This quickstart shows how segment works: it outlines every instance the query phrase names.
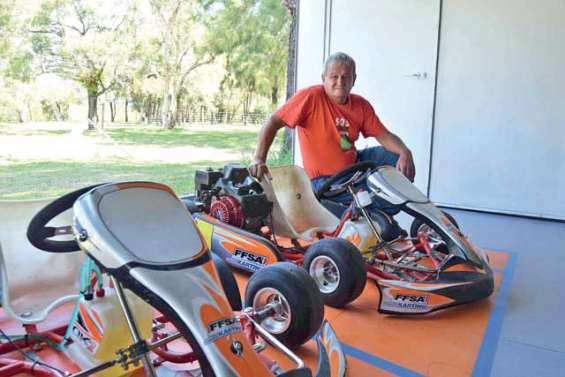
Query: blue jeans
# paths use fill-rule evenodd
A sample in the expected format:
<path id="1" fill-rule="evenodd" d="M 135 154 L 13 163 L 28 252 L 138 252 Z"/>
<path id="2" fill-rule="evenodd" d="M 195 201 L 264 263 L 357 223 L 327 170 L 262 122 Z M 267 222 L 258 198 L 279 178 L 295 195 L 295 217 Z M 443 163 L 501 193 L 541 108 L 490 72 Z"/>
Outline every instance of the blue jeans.
<path id="1" fill-rule="evenodd" d="M 357 162 L 366 161 L 372 161 L 380 165 L 387 165 L 396 166 L 399 157 L 398 155 L 379 146 L 380 147 L 369 147 L 362 150 L 358 151 L 358 155 Z M 366 209 L 370 210 L 379 209 L 391 215 L 394 215 L 400 211 L 382 198 L 375 198 L 373 204 Z M 331 176 L 321 176 L 311 180 L 312 187 L 315 193 Z M 348 193 L 343 193 L 331 199 L 347 206 L 351 203 L 352 199 L 351 195 Z M 364 181 L 356 187 L 361 188 L 369 192 L 369 190 L 365 181 Z"/>

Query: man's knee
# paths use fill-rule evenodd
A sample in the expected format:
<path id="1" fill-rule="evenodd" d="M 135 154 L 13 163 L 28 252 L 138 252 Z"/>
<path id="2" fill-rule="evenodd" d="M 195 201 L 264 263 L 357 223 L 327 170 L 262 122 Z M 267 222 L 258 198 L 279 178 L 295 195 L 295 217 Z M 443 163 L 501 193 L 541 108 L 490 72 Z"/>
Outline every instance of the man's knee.
<path id="1" fill-rule="evenodd" d="M 380 165 L 388 165 L 395 166 L 400 156 L 396 154 L 387 150 L 381 146 L 372 147 L 366 148 L 359 153 L 359 161 L 372 161 Z"/>

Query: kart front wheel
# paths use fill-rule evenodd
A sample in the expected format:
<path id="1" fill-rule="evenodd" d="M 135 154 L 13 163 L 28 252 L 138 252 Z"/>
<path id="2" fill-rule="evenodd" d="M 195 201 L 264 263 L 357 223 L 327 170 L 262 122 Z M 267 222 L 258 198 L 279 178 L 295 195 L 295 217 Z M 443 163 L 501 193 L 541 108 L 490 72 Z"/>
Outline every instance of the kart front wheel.
<path id="1" fill-rule="evenodd" d="M 337 308 L 342 307 L 356 299 L 362 292 L 366 283 L 366 278 L 367 268 L 362 256 L 357 248 L 347 240 L 337 238 L 335 239 L 324 239 L 317 242 L 310 246 L 305 254 L 304 263 L 304 267 L 312 277 L 316 283 L 321 293 L 325 304 Z"/>
<path id="2" fill-rule="evenodd" d="M 245 295 L 245 307 L 251 306 L 255 313 L 270 312 L 265 318 L 258 318 L 260 325 L 283 343 L 290 348 L 298 347 L 314 335 L 321 325 L 324 315 L 324 308 L 322 299 L 315 284 L 307 273 L 301 268 L 289 262 L 280 262 L 264 268 L 253 275 L 249 280 Z"/>
<path id="3" fill-rule="evenodd" d="M 433 229 L 427 224 L 419 218 L 415 218 L 412 223 L 410 229 L 410 236 L 415 239 L 419 233 L 424 232 L 428 237 L 433 239 L 440 240 L 441 238 L 434 229 Z M 458 230 L 460 229 L 458 224 L 455 219 L 451 215 L 446 212 L 442 211 L 442 212 L 449 220 Z"/>

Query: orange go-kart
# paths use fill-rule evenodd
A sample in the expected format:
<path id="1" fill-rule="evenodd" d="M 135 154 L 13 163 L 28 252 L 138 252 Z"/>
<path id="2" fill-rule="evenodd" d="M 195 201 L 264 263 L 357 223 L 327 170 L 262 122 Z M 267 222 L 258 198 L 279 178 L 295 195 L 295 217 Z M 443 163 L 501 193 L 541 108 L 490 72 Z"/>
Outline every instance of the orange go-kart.
<path id="1" fill-rule="evenodd" d="M 493 290 L 493 276 L 486 255 L 469 241 L 461 232 L 453 219 L 439 209 L 394 167 L 377 166 L 371 162 L 362 162 L 346 169 L 330 178 L 318 192 L 314 193 L 303 169 L 297 166 L 271 168 L 272 178 L 258 182 L 242 167 L 227 165 L 221 170 L 197 171 L 196 176 L 196 194 L 183 199 L 196 220 L 211 249 L 231 266 L 251 272 L 257 271 L 277 261 L 288 260 L 304 267 L 315 280 L 326 304 L 340 308 L 360 296 L 368 276 L 376 282 L 380 292 L 379 312 L 393 314 L 423 314 L 447 307 L 477 300 L 489 296 Z M 397 211 L 402 211 L 414 218 L 409 235 L 401 229 L 393 218 L 382 211 L 369 209 L 375 200 L 384 200 Z M 343 207 L 334 198 L 348 192 L 353 198 L 351 206 Z"/>

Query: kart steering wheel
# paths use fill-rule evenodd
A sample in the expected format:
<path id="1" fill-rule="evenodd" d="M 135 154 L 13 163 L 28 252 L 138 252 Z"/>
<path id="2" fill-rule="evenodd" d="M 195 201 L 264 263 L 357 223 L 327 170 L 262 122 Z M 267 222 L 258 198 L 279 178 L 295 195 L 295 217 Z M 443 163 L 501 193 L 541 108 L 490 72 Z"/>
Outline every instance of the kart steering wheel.
<path id="1" fill-rule="evenodd" d="M 344 169 L 328 179 L 316 193 L 316 197 L 319 199 L 330 199 L 346 191 L 348 185 L 356 185 L 365 180 L 369 173 L 381 165 L 371 161 L 361 161 Z"/>
<path id="2" fill-rule="evenodd" d="M 69 193 L 51 202 L 41 209 L 33 218 L 28 226 L 27 233 L 27 237 L 30 243 L 37 248 L 49 252 L 63 253 L 76 251 L 80 250 L 79 246 L 76 240 L 61 241 L 49 240 L 49 238 L 60 235 L 65 235 L 72 234 L 71 226 L 51 227 L 46 226 L 50 221 L 65 211 L 71 208 L 76 200 L 83 194 L 100 185 L 100 184 L 89 186 Z"/>

